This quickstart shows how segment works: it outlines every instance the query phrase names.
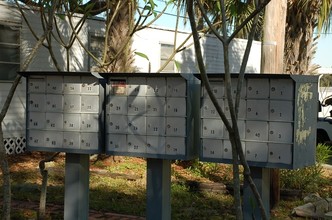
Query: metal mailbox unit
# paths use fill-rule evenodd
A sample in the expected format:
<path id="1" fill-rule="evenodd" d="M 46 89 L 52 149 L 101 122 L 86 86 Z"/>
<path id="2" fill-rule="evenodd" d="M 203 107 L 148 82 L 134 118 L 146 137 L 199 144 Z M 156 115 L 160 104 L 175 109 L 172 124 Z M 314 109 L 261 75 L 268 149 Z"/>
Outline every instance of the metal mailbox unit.
<path id="1" fill-rule="evenodd" d="M 249 165 L 258 167 L 295 169 L 314 164 L 315 162 L 317 101 L 318 96 L 317 91 L 317 76 L 273 74 L 246 74 L 242 90 L 238 118 L 238 124 L 242 146 Z M 200 159 L 203 161 L 231 163 L 232 159 L 232 150 L 227 131 L 208 95 L 204 87 L 202 85 L 201 94 L 201 144 Z M 229 110 L 225 94 L 224 76 L 220 74 L 209 75 L 214 93 L 226 115 L 227 118 L 230 118 Z M 233 74 L 232 77 L 232 85 L 233 93 L 236 93 L 236 86 L 238 75 Z"/>
<path id="2" fill-rule="evenodd" d="M 195 129 L 195 122 L 199 121 L 199 109 L 192 108 L 199 105 L 199 81 L 190 74 L 150 74 L 136 73 L 134 74 L 108 74 L 104 76 L 109 80 L 106 87 L 106 115 L 105 119 L 106 133 L 106 154 L 133 156 L 162 159 L 189 159 L 197 157 L 199 140 L 198 135 L 198 128 Z"/>
<path id="3" fill-rule="evenodd" d="M 103 143 L 102 133 L 103 129 L 103 110 L 102 105 L 104 97 L 104 90 L 98 79 L 89 73 L 48 72 L 26 72 L 22 73 L 27 79 L 27 146 L 28 150 L 33 150 L 55 152 L 80 153 L 85 154 L 100 153 L 102 149 Z"/>

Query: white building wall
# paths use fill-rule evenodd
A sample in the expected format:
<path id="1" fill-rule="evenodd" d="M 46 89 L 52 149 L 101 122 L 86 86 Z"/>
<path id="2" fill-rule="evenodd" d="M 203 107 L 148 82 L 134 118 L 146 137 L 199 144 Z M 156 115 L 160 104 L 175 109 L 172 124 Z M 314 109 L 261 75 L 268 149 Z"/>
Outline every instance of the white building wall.
<path id="1" fill-rule="evenodd" d="M 140 57 L 136 57 L 135 65 L 137 65 L 140 72 L 148 72 L 149 61 L 151 62 L 151 72 L 155 72 L 159 70 L 160 66 L 160 53 L 161 51 L 160 44 L 174 44 L 175 35 L 177 36 L 176 45 L 178 46 L 182 44 L 190 34 L 186 32 L 180 32 L 176 35 L 174 31 L 158 28 L 147 28 L 149 29 L 144 29 L 136 33 L 134 37 L 133 48 L 136 52 L 140 52 L 148 56 L 149 60 L 148 62 L 145 58 Z M 201 39 L 203 56 L 208 73 L 221 73 L 225 72 L 224 68 L 223 49 L 221 42 L 215 37 L 210 35 Z M 175 60 L 181 64 L 180 72 L 199 73 L 197 65 L 192 38 L 184 44 L 185 49 L 175 55 Z M 246 47 L 247 41 L 242 39 L 234 39 L 230 46 L 229 58 L 230 62 L 230 72 L 235 73 L 239 72 L 244 53 Z M 261 43 L 254 40 L 246 69 L 246 73 L 260 73 Z"/>

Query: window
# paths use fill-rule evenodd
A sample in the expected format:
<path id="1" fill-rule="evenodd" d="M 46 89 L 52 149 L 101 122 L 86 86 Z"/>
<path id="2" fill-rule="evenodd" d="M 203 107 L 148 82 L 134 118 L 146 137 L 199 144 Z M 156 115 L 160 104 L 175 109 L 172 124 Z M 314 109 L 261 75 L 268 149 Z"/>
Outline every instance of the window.
<path id="1" fill-rule="evenodd" d="M 172 54 L 174 49 L 174 46 L 170 44 L 161 44 L 161 68 L 164 65 Z M 175 72 L 175 64 L 173 58 L 166 66 L 162 71 L 162 72 L 166 72 L 171 73 Z"/>
<path id="2" fill-rule="evenodd" d="M 18 27 L 11 27 L 4 25 L 0 25 L 0 80 L 12 80 L 15 78 L 20 67 L 20 42 L 19 44 L 20 36 L 20 32 Z"/>

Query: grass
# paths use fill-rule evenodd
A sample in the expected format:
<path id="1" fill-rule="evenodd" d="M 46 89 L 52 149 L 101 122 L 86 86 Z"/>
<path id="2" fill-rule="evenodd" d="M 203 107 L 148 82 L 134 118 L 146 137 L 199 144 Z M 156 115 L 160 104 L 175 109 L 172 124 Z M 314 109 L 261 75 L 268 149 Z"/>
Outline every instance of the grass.
<path id="1" fill-rule="evenodd" d="M 97 210 L 103 212 L 112 212 L 120 214 L 127 214 L 137 216 L 145 216 L 146 210 L 146 160 L 139 158 L 128 158 L 126 157 L 114 158 L 121 161 L 114 162 L 113 158 L 106 157 L 99 160 L 92 160 L 90 166 L 91 170 L 90 175 L 90 209 Z M 231 179 L 231 166 L 222 164 L 204 163 L 197 161 L 191 163 L 185 164 L 176 160 L 172 165 L 171 203 L 172 211 L 172 219 L 176 220 L 197 219 L 209 219 L 213 220 L 224 219 L 235 219 L 233 207 L 233 197 L 229 194 L 201 191 L 193 191 L 185 182 L 193 179 L 199 182 L 217 182 L 230 183 Z M 24 201 L 28 201 L 38 203 L 40 194 L 41 176 L 38 169 L 38 161 L 46 156 L 36 153 L 29 155 L 23 155 L 11 156 L 11 166 L 12 190 L 13 200 Z M 62 155 L 53 163 L 48 163 L 47 168 L 49 172 L 47 203 L 63 205 L 64 193 L 64 156 Z M 292 209 L 303 203 L 301 198 L 297 199 L 293 198 L 292 200 L 282 200 L 278 206 L 271 212 L 271 219 L 297 219 L 289 217 Z M 326 175 L 320 176 L 320 181 L 315 184 L 325 196 L 332 197 L 332 177 L 331 173 L 326 173 Z M 12 219 L 36 219 L 36 210 L 13 210 Z M 61 213 L 52 213 L 49 219 L 62 219 Z M 308 194 L 311 191 L 306 189 Z"/>

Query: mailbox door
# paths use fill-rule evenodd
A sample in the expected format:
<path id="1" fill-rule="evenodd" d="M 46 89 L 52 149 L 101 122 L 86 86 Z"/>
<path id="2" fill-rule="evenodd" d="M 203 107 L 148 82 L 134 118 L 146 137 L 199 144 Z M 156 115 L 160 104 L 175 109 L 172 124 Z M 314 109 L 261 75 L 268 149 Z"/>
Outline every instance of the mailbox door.
<path id="1" fill-rule="evenodd" d="M 162 77 L 149 77 L 151 78 L 147 78 L 147 91 L 146 95 L 149 96 L 158 96 L 165 97 L 166 95 L 166 79 Z"/>
<path id="2" fill-rule="evenodd" d="M 269 124 L 269 141 L 281 143 L 280 142 L 292 143 L 293 141 L 293 124 L 291 123 L 272 122 L 271 122 Z"/>
<path id="3" fill-rule="evenodd" d="M 185 137 L 186 135 L 186 118 L 168 117 L 166 119 L 166 135 L 169 136 L 178 136 Z"/>
<path id="4" fill-rule="evenodd" d="M 186 147 L 185 142 L 185 138 L 179 137 L 173 137 L 167 136 L 166 139 L 166 154 L 169 155 L 185 155 L 186 151 L 185 149 Z"/>
<path id="5" fill-rule="evenodd" d="M 91 131 L 98 132 L 99 130 L 99 118 L 98 114 L 81 114 L 81 131 Z"/>
<path id="6" fill-rule="evenodd" d="M 165 117 L 147 117 L 146 120 L 146 134 L 148 135 L 161 136 L 165 136 Z"/>
<path id="7" fill-rule="evenodd" d="M 79 76 L 64 76 L 64 93 L 67 94 L 80 94 L 81 92 L 81 77 Z"/>
<path id="8" fill-rule="evenodd" d="M 94 113 L 98 113 L 99 111 L 99 96 L 94 96 L 84 95 L 86 96 L 82 96 L 81 101 L 81 112 Z"/>
<path id="9" fill-rule="evenodd" d="M 109 100 L 108 109 L 110 114 L 115 114 L 126 115 L 128 114 L 127 107 L 127 97 L 123 96 L 109 96 Z"/>
<path id="10" fill-rule="evenodd" d="M 63 110 L 63 95 L 47 94 L 46 97 L 46 111 L 49 112 L 62 112 Z"/>
<path id="11" fill-rule="evenodd" d="M 186 81 L 179 77 L 168 77 L 167 80 L 167 97 L 186 97 L 186 93 L 187 89 L 186 85 Z"/>
<path id="12" fill-rule="evenodd" d="M 63 132 L 63 146 L 64 148 L 73 149 L 79 149 L 80 147 L 80 134 L 77 132 Z"/>
<path id="13" fill-rule="evenodd" d="M 28 96 L 29 102 L 29 111 L 34 111 L 45 112 L 46 108 L 46 98 L 45 94 L 29 94 L 29 98 Z"/>
<path id="14" fill-rule="evenodd" d="M 31 129 L 45 129 L 46 127 L 46 117 L 45 113 L 39 112 L 29 112 L 28 119 L 28 128 Z"/>
<path id="15" fill-rule="evenodd" d="M 214 138 L 218 139 L 222 139 L 223 137 L 224 124 L 223 123 L 221 119 L 202 119 L 202 137 Z"/>
<path id="16" fill-rule="evenodd" d="M 271 79 L 270 82 L 270 98 L 273 99 L 292 100 L 294 99 L 294 85 L 292 80 L 290 79 Z"/>
<path id="17" fill-rule="evenodd" d="M 246 138 L 247 140 L 264 141 L 268 141 L 268 123 L 263 121 L 247 121 L 246 124 Z"/>
<path id="18" fill-rule="evenodd" d="M 45 146 L 49 148 L 62 148 L 63 144 L 63 132 L 54 132 L 46 131 L 45 136 Z"/>
<path id="19" fill-rule="evenodd" d="M 271 100 L 270 103 L 270 120 L 273 121 L 286 121 L 290 122 L 294 120 L 294 118 L 293 114 L 294 110 L 293 103 L 290 101 L 279 101 Z"/>
<path id="20" fill-rule="evenodd" d="M 147 101 L 146 114 L 148 116 L 163 116 L 165 115 L 166 107 L 166 102 L 165 97 L 147 97 Z"/>
<path id="21" fill-rule="evenodd" d="M 248 161 L 259 162 L 267 162 L 268 160 L 268 147 L 267 143 L 251 142 L 246 142 L 246 155 L 245 153 L 246 158 Z"/>
<path id="22" fill-rule="evenodd" d="M 108 133 L 125 134 L 127 134 L 128 130 L 128 120 L 127 115 L 108 115 L 108 119 L 107 130 Z"/>
<path id="23" fill-rule="evenodd" d="M 99 133 L 91 132 L 82 132 L 80 135 L 81 138 L 80 149 L 89 150 L 98 150 L 99 145 L 98 134 Z"/>
<path id="24" fill-rule="evenodd" d="M 128 83 L 127 87 L 128 91 L 128 96 L 146 96 L 147 87 L 146 82 L 146 78 L 144 77 L 129 77 L 128 79 Z"/>
<path id="25" fill-rule="evenodd" d="M 53 130 L 62 130 L 63 128 L 63 114 L 61 113 L 46 113 L 46 129 Z"/>
<path id="26" fill-rule="evenodd" d="M 45 147 L 46 143 L 45 142 L 45 132 L 40 130 L 34 130 L 30 129 L 29 131 L 28 129 L 28 146 L 41 147 Z"/>
<path id="27" fill-rule="evenodd" d="M 66 113 L 71 112 L 75 112 L 79 113 L 81 110 L 81 96 L 79 95 L 69 95 L 65 94 L 64 97 L 64 112 Z"/>
<path id="28" fill-rule="evenodd" d="M 81 84 L 81 91 L 83 94 L 98 95 L 99 93 L 99 84 L 98 80 L 94 77 L 90 76 L 82 76 L 81 79 L 82 83 Z"/>
<path id="29" fill-rule="evenodd" d="M 269 90 L 270 92 L 269 83 L 269 79 L 267 78 L 263 78 L 259 79 L 248 79 L 247 82 L 247 98 L 260 99 L 265 99 L 269 98 Z"/>
<path id="30" fill-rule="evenodd" d="M 187 110 L 186 109 L 186 99 L 184 98 L 167 98 L 166 103 L 167 101 L 166 114 L 168 116 L 181 116 L 185 117 L 186 115 Z"/>
<path id="31" fill-rule="evenodd" d="M 30 93 L 45 93 L 46 89 L 45 78 L 43 77 L 31 77 L 29 78 L 28 91 Z"/>
<path id="32" fill-rule="evenodd" d="M 106 143 L 107 143 L 106 148 L 108 151 L 121 152 L 128 152 L 127 137 L 127 135 L 123 134 L 109 134 L 105 137 L 107 138 Z"/>
<path id="33" fill-rule="evenodd" d="M 128 148 L 128 152 L 135 153 L 146 153 L 146 136 L 133 135 L 129 135 L 127 136 Z"/>
<path id="34" fill-rule="evenodd" d="M 47 80 L 46 88 L 46 92 L 49 93 L 58 94 L 62 94 L 63 92 L 63 77 L 61 76 L 46 76 L 46 82 Z"/>
<path id="35" fill-rule="evenodd" d="M 145 135 L 146 135 L 146 117 L 142 116 L 128 116 L 128 134 Z"/>
<path id="36" fill-rule="evenodd" d="M 223 158 L 226 159 L 232 159 L 232 149 L 231 142 L 228 140 L 223 140 Z M 241 142 L 242 148 L 242 149 L 245 155 L 245 153 L 246 146 L 245 142 Z"/>
<path id="37" fill-rule="evenodd" d="M 268 162 L 273 163 L 291 164 L 292 162 L 292 145 L 270 143 L 269 145 Z"/>
<path id="38" fill-rule="evenodd" d="M 208 158 L 219 158 L 219 159 L 223 157 L 223 147 L 222 140 L 212 139 L 203 139 L 202 142 L 202 156 Z"/>
<path id="39" fill-rule="evenodd" d="M 128 99 L 128 115 L 145 115 L 146 113 L 146 97 L 133 96 L 129 96 Z"/>
<path id="40" fill-rule="evenodd" d="M 147 136 L 147 151 L 145 151 L 149 154 L 159 154 L 164 155 L 166 152 L 166 141 L 165 137 L 161 136 Z"/>
<path id="41" fill-rule="evenodd" d="M 69 130 L 74 131 L 74 130 L 78 131 L 80 130 L 81 122 L 81 115 L 79 114 L 73 114 L 67 113 L 63 115 L 63 121 L 64 119 L 63 126 L 64 130 L 71 131 Z"/>
<path id="42" fill-rule="evenodd" d="M 269 114 L 269 101 L 267 100 L 247 100 L 247 119 L 258 120 L 268 120 Z"/>

